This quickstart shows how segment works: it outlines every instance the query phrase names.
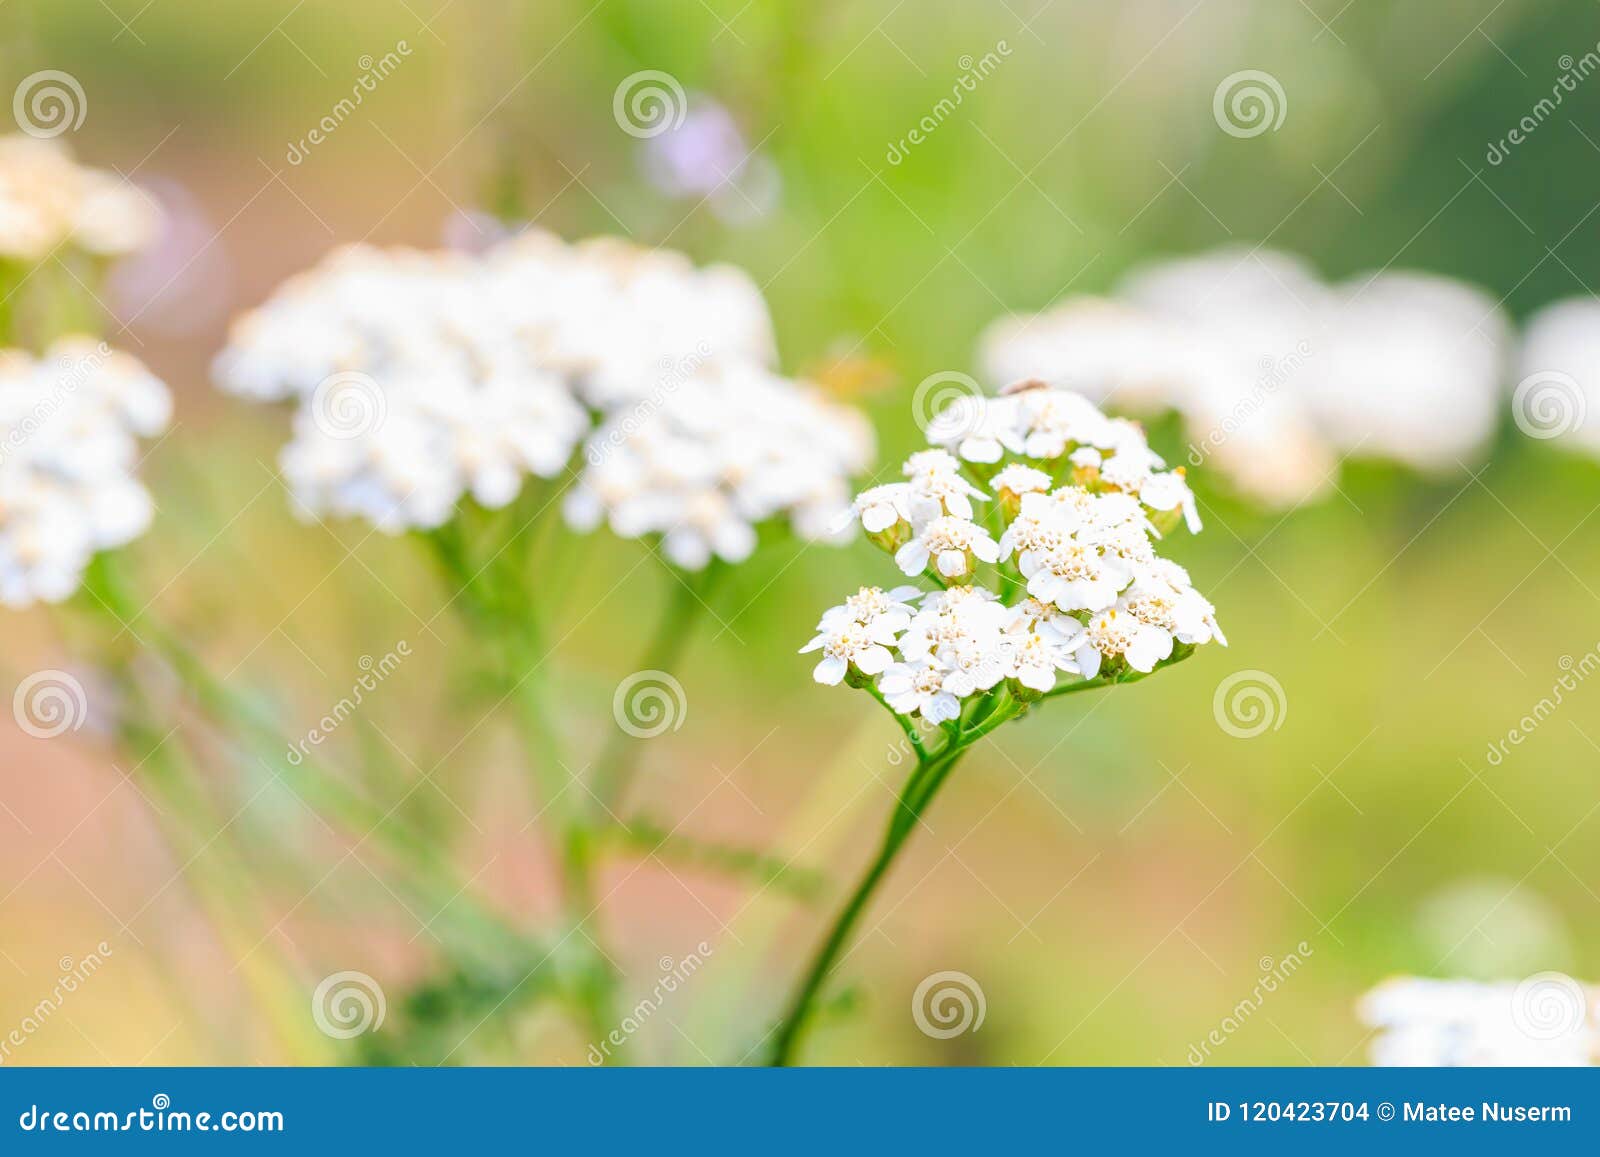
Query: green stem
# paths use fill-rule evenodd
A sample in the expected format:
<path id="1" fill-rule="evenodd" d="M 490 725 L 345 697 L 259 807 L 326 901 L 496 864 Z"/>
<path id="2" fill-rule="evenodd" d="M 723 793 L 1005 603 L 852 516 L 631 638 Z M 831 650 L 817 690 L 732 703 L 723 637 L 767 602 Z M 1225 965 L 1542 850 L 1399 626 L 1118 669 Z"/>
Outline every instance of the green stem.
<path id="1" fill-rule="evenodd" d="M 288 747 L 275 723 L 254 703 L 225 684 L 166 627 L 138 609 L 107 554 L 95 559 L 86 586 L 91 608 L 137 630 L 158 657 L 170 667 L 189 696 L 226 736 L 246 749 L 276 775 L 282 777 L 313 810 L 332 817 L 334 822 L 360 841 L 372 838 L 385 846 L 406 877 L 401 887 L 430 911 L 469 934 L 467 943 L 494 947 L 486 963 L 497 968 L 507 958 L 520 958 L 527 940 L 470 897 L 456 881 L 456 873 L 426 839 L 393 814 L 380 811 L 307 756 L 297 765 L 285 757 Z"/>
<path id="2" fill-rule="evenodd" d="M 596 1040 L 603 1039 L 619 1023 L 614 1009 L 620 980 L 609 959 L 586 928 L 600 906 L 594 886 L 595 867 L 594 842 L 584 803 L 568 798 L 573 773 L 549 706 L 549 688 L 545 668 L 548 652 L 542 624 L 532 601 L 520 588 L 516 541 L 533 523 L 525 523 L 481 566 L 475 566 L 460 528 L 453 522 L 426 536 L 454 589 L 455 602 L 469 628 L 483 645 L 501 651 L 504 680 L 514 704 L 518 732 L 528 756 L 526 763 L 535 797 L 555 815 L 561 885 L 561 901 L 568 938 L 577 938 L 584 966 L 572 994 L 588 1030 Z"/>
<path id="3" fill-rule="evenodd" d="M 714 561 L 706 570 L 688 580 L 674 571 L 675 581 L 655 634 L 640 660 L 638 671 L 670 671 L 678 665 L 695 626 L 706 609 L 706 600 L 724 569 Z M 591 800 L 595 807 L 614 819 L 624 807 L 644 749 L 644 742 L 618 726 L 602 749 L 590 781 Z"/>
<path id="4" fill-rule="evenodd" d="M 611 825 L 604 833 L 606 839 L 617 846 L 694 868 L 701 868 L 740 878 L 752 879 L 764 886 L 771 886 L 806 901 L 815 900 L 826 884 L 825 875 L 812 869 L 795 866 L 781 859 L 747 848 L 722 844 L 679 834 L 648 818 L 635 817 L 623 825 Z"/>
<path id="5" fill-rule="evenodd" d="M 961 734 L 936 756 L 920 761 L 903 788 L 878 851 L 827 934 L 798 987 L 776 1037 L 769 1063 L 780 1066 L 792 1064 L 800 1037 L 815 1010 L 817 1000 L 832 968 L 848 943 L 853 930 L 921 818 L 944 782 L 970 746 L 1025 708 L 1009 697 L 991 712 L 984 723 Z"/>

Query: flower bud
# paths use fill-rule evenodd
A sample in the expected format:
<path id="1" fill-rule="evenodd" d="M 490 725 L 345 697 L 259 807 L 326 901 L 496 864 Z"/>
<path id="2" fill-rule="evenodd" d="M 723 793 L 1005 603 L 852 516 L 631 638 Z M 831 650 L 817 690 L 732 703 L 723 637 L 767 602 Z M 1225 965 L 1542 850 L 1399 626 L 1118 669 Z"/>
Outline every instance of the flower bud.
<path id="1" fill-rule="evenodd" d="M 907 520 L 903 518 L 886 529 L 874 532 L 868 532 L 865 537 L 876 546 L 892 555 L 913 536 L 913 528 Z"/>

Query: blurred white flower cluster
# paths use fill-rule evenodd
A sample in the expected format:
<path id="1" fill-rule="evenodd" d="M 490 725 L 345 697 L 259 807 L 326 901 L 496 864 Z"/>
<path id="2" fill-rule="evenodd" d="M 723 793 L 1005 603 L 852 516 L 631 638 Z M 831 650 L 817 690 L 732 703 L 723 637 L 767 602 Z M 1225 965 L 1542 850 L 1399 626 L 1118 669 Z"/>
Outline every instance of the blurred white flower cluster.
<path id="1" fill-rule="evenodd" d="M 996 382 L 1036 376 L 1132 413 L 1178 412 L 1190 438 L 1189 462 L 1211 464 L 1243 493 L 1269 506 L 1288 507 L 1324 492 L 1345 456 L 1389 459 L 1432 474 L 1460 469 L 1482 453 L 1498 422 L 1509 333 L 1507 320 L 1492 298 L 1460 282 L 1430 275 L 1383 272 L 1329 285 L 1298 259 L 1272 250 L 1225 250 L 1137 269 L 1121 283 L 1115 299 L 1075 298 L 1038 315 L 997 321 L 983 336 L 980 355 L 984 370 Z"/>
<path id="2" fill-rule="evenodd" d="M 159 434 L 170 422 L 171 404 L 167 388 L 137 360 L 89 338 L 69 338 L 56 342 L 41 359 L 15 350 L 0 354 L 0 602 L 13 607 L 64 600 L 76 590 L 94 552 L 130 542 L 147 528 L 153 512 L 151 497 L 138 480 L 139 440 Z"/>
<path id="3" fill-rule="evenodd" d="M 620 537 L 660 534 L 665 555 L 678 566 L 698 570 L 714 557 L 737 564 L 756 548 L 756 525 L 784 513 L 800 537 L 817 540 L 835 539 L 851 529 L 849 477 L 866 469 L 875 450 L 871 427 L 858 411 L 832 403 L 753 362 L 708 362 L 690 367 L 667 405 L 639 404 L 608 417 L 588 442 L 584 474 L 565 498 L 564 510 L 570 524 L 583 531 L 605 520 Z"/>
<path id="4" fill-rule="evenodd" d="M 1196 591 L 1183 568 L 1155 554 L 1154 541 L 1181 521 L 1198 531 L 1193 500 L 1181 470 L 1167 471 L 1135 423 L 1107 417 L 1081 396 L 1029 380 L 1010 387 L 998 398 L 964 398 L 942 411 L 929 428 L 929 440 L 944 447 L 913 453 L 904 466 L 906 481 L 872 487 L 857 497 L 856 509 L 870 540 L 892 554 L 904 575 L 929 577 L 939 589 L 867 587 L 824 614 L 804 652 L 821 651 L 813 676 L 825 684 L 872 682 L 892 709 L 936 724 L 959 717 L 963 700 L 1007 682 L 1018 699 L 1054 691 L 1060 673 L 1083 680 L 1149 673 L 1178 651 L 1223 638 L 1210 603 Z"/>
<path id="5" fill-rule="evenodd" d="M 1373 1063 L 1382 1066 L 1443 1067 L 1486 1066 L 1590 1066 L 1600 1062 L 1600 1025 L 1596 1016 L 1596 992 L 1561 973 L 1540 973 L 1519 983 L 1401 977 L 1384 982 L 1363 997 L 1357 1010 L 1364 1023 L 1378 1031 L 1371 1048 Z"/>
<path id="6" fill-rule="evenodd" d="M 221 387 L 254 400 L 296 399 L 294 436 L 281 461 L 297 499 L 308 511 L 358 515 L 391 532 L 439 526 L 466 493 L 491 509 L 512 501 L 528 474 L 551 479 L 572 465 L 582 474 L 565 507 L 572 524 L 587 529 L 605 518 L 620 535 L 660 534 L 673 562 L 701 567 L 714 555 L 737 562 L 750 552 L 757 522 L 786 513 L 799 533 L 816 536 L 835 526 L 848 503 L 847 477 L 871 460 L 872 437 L 861 416 L 771 372 L 776 350 L 766 303 L 750 278 L 731 267 L 696 268 L 682 255 L 603 238 L 570 245 L 546 233 L 528 232 L 476 255 L 358 247 L 341 250 L 283 286 L 265 305 L 237 320 L 214 369 Z M 586 464 L 573 463 L 575 449 L 588 438 Z"/>
<path id="7" fill-rule="evenodd" d="M 66 245 L 96 256 L 115 257 L 141 249 L 154 238 L 161 225 L 159 208 L 143 192 L 114 173 L 78 165 L 65 143 L 19 134 L 0 137 L 0 258 L 30 262 L 42 259 Z"/>
<path id="8" fill-rule="evenodd" d="M 1527 321 L 1512 402 L 1514 420 L 1523 432 L 1534 438 L 1554 440 L 1600 458 L 1600 298 L 1582 297 L 1556 302 L 1537 312 Z"/>

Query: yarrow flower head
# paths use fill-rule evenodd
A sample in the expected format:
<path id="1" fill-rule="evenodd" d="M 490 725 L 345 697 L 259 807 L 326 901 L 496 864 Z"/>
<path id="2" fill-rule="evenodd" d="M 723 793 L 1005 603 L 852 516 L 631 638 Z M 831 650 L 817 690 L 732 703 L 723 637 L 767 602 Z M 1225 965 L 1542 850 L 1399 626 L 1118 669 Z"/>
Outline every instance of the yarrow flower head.
<path id="1" fill-rule="evenodd" d="M 1181 471 L 1168 470 L 1134 423 L 1108 418 L 1080 395 L 1026 381 L 991 399 L 962 398 L 960 419 L 930 423 L 930 438 L 942 445 L 910 455 L 901 482 L 875 486 L 859 494 L 853 507 L 869 539 L 890 553 L 904 575 L 927 578 L 934 589 L 898 588 L 887 595 L 870 587 L 826 613 L 807 650 L 823 650 L 817 681 L 871 687 L 894 712 L 938 725 L 960 720 L 969 704 L 1003 686 L 1022 705 L 1078 684 L 1132 681 L 1210 641 L 1225 642 L 1212 605 L 1193 586 L 1185 569 L 1155 553 L 1162 533 L 1182 523 L 1200 529 L 1194 500 Z"/>
<path id="2" fill-rule="evenodd" d="M 859 414 L 775 373 L 771 321 L 760 292 L 746 275 L 729 267 L 695 268 L 684 256 L 603 238 L 571 245 L 534 230 L 473 255 L 350 247 L 284 285 L 264 306 L 238 320 L 214 370 L 222 388 L 250 399 L 295 401 L 294 437 L 281 456 L 285 473 L 304 511 L 364 517 L 387 532 L 434 528 L 449 520 L 465 496 L 490 509 L 513 502 L 527 477 L 555 478 L 571 468 L 580 476 L 563 504 L 569 524 L 585 530 L 604 522 L 622 537 L 659 536 L 668 559 L 685 568 L 702 568 L 713 558 L 739 562 L 755 548 L 757 525 L 780 516 L 805 538 L 837 537 L 849 499 L 848 479 L 870 461 L 871 430 Z"/>
<path id="3" fill-rule="evenodd" d="M 0 257 L 29 261 L 42 259 L 62 245 L 99 257 L 118 257 L 141 249 L 154 240 L 161 226 L 161 213 L 150 196 L 114 173 L 80 165 L 60 140 L 17 134 L 0 138 Z"/>
<path id="4" fill-rule="evenodd" d="M 130 543 L 147 529 L 154 509 L 151 498 L 136 476 L 140 439 L 158 435 L 170 421 L 171 405 L 167 388 L 136 359 L 85 337 L 59 340 L 41 359 L 13 350 L 0 355 L 0 603 L 15 607 L 66 600 L 78 587 L 94 553 Z"/>

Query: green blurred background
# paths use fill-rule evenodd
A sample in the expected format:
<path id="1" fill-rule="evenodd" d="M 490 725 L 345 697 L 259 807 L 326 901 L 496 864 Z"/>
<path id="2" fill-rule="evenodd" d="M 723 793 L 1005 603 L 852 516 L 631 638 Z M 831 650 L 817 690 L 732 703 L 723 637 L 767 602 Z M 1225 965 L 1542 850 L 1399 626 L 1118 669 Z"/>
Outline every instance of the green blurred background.
<path id="1" fill-rule="evenodd" d="M 748 268 L 769 296 L 787 371 L 846 360 L 889 462 L 918 443 L 910 390 L 934 371 L 971 370 L 977 334 L 998 315 L 1109 287 L 1134 262 L 1238 241 L 1296 251 L 1332 278 L 1391 264 L 1478 282 L 1518 318 L 1600 277 L 1600 80 L 1582 87 L 1501 166 L 1484 153 L 1600 35 L 1589 3 L 1151 2 L 838 3 L 419 0 L 69 0 L 0 7 L 6 86 L 42 67 L 70 71 L 89 98 L 76 153 L 181 199 L 194 227 L 188 247 L 126 289 L 135 319 L 116 339 L 166 377 L 179 398 L 177 427 L 145 463 L 161 516 L 129 555 L 159 607 L 225 671 L 309 721 L 352 682 L 355 657 L 406 639 L 436 651 L 386 684 L 369 729 L 337 737 L 335 759 L 359 777 L 366 743 L 391 744 L 438 781 L 406 802 L 489 897 L 531 923 L 552 915 L 549 852 L 535 839 L 503 726 L 479 718 L 440 591 L 408 543 L 295 523 L 272 467 L 284 416 L 222 400 L 206 381 L 227 320 L 339 241 L 438 245 L 453 213 L 488 208 L 572 236 L 614 232 Z M 1600 467 L 1504 430 L 1481 474 L 1427 481 L 1383 466 L 1347 467 L 1338 495 L 1283 516 L 1252 511 L 1198 477 L 1208 530 L 1176 551 L 1217 606 L 1231 643 L 1144 685 L 1071 700 L 1003 733 L 965 765 L 869 917 L 806 1059 L 836 1063 L 1189 1063 L 1194 1047 L 1291 951 L 1305 964 L 1209 1056 L 1211 1063 L 1359 1063 L 1365 1056 L 1353 1001 L 1387 974 L 1519 976 L 1548 967 L 1600 979 L 1597 690 L 1586 686 L 1497 767 L 1485 754 L 1600 637 Z M 782 544 L 738 571 L 683 670 L 688 721 L 648 750 L 642 806 L 695 834 L 765 847 L 830 872 L 836 888 L 820 909 L 707 873 L 619 857 L 604 918 L 633 991 L 705 941 L 711 964 L 638 1033 L 643 1060 L 736 1063 L 765 1031 L 837 895 L 868 856 L 902 773 L 888 761 L 896 731 L 864 698 L 814 686 L 798 648 L 818 613 L 860 582 L 891 580 L 890 562 L 862 542 L 842 552 Z M 16 1063 L 259 1063 L 284 1056 L 242 992 L 237 962 L 196 913 L 140 798 L 94 745 L 41 744 L 0 734 L 0 1028 L 21 1019 L 53 981 L 55 962 L 108 939 L 114 963 L 18 1055 Z M 258 848 L 261 942 L 310 985 L 338 968 L 379 976 L 393 1001 L 430 968 L 428 917 L 399 905 L 361 849 L 348 855 L 291 796 L 269 787 L 239 820 Z M 640 144 L 612 119 L 614 89 L 639 69 L 661 69 L 726 107 L 779 175 L 771 211 L 739 224 L 643 180 Z M 607 735 L 612 688 L 633 666 L 664 589 L 635 546 L 596 536 L 573 570 L 543 576 L 566 600 L 558 656 L 565 727 L 581 752 Z M 450 1059 L 583 1063 L 584 1042 L 536 1006 L 470 1037 Z M 1289 94 L 1283 128 L 1250 141 L 1218 133 L 1210 100 L 1220 77 L 1247 67 L 1271 71 Z M 907 1008 L 919 980 L 941 969 L 969 973 L 988 1001 L 982 1030 L 942 1042 L 919 1033 Z M 1268 671 L 1287 703 L 1276 729 L 1242 740 L 1217 726 L 1212 695 L 1227 675 Z M 285 154 L 376 58 L 405 41 L 411 54 L 302 165 Z M 1000 41 L 1011 54 L 902 165 L 885 152 Z M 5 674 L 71 661 L 46 617 L 6 616 Z"/>

